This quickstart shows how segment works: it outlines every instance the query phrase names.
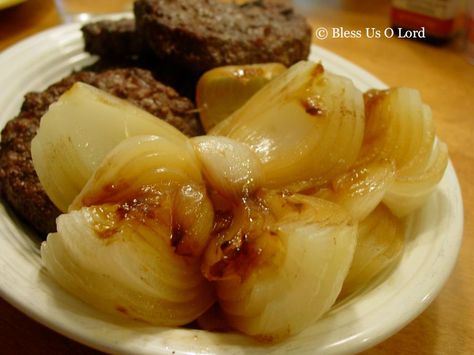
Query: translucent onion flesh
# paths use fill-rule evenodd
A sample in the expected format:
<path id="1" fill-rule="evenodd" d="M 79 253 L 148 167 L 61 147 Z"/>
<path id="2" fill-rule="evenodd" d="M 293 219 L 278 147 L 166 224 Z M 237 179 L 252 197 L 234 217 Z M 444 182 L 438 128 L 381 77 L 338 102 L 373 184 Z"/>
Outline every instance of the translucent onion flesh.
<path id="1" fill-rule="evenodd" d="M 381 91 L 375 90 L 365 93 L 366 123 L 364 137 L 364 141 L 360 155 L 359 160 L 370 160 L 374 158 L 393 160 L 398 170 L 410 165 L 417 165 L 412 162 L 425 157 L 430 153 L 434 138 L 434 133 L 431 120 L 425 119 L 424 115 L 427 108 L 423 103 L 417 90 L 406 88 L 395 88 Z"/>
<path id="2" fill-rule="evenodd" d="M 301 180 L 316 179 L 325 181 L 341 173 L 354 163 L 361 146 L 364 128 L 364 110 L 362 94 L 349 79 L 326 72 L 320 63 L 300 62 L 276 78 L 259 91 L 237 111 L 213 128 L 209 133 L 213 135 L 223 135 L 248 145 L 259 157 L 263 165 L 264 173 L 267 178 L 266 185 L 272 187 L 280 187 Z"/>
<path id="3" fill-rule="evenodd" d="M 413 175 L 399 175 L 385 195 L 383 201 L 391 210 L 394 214 L 400 217 L 406 216 L 425 204 L 431 194 L 443 176 L 448 163 L 448 152 L 447 147 L 444 143 L 437 141 L 433 148 L 432 155 L 425 165 L 420 166 L 418 173 Z"/>
<path id="4" fill-rule="evenodd" d="M 201 122 L 206 132 L 207 132 L 238 109 L 259 90 L 274 78 L 286 70 L 285 66 L 279 63 L 266 63 L 260 64 L 225 66 L 212 69 L 202 75 L 196 87 L 196 104 L 199 111 Z"/>
<path id="5" fill-rule="evenodd" d="M 224 137 L 203 136 L 192 138 L 191 141 L 201 164 L 201 168 L 208 184 L 226 198 L 238 201 L 243 197 L 249 195 L 263 184 L 265 180 L 262 167 L 260 161 L 254 152 L 250 150 L 247 146 L 234 140 Z"/>
<path id="6" fill-rule="evenodd" d="M 162 325 L 183 325 L 195 319 L 207 310 L 215 301 L 213 287 L 205 280 L 200 272 L 200 257 L 209 240 L 213 225 L 214 213 L 199 168 L 199 163 L 189 141 L 182 145 L 173 140 L 158 136 L 136 136 L 124 140 L 109 153 L 71 205 L 69 213 L 60 216 L 58 220 L 58 232 L 49 235 L 47 240 L 42 246 L 42 257 L 43 263 L 59 284 L 93 306 L 108 312 L 125 314 L 131 317 Z"/>
<path id="7" fill-rule="evenodd" d="M 376 207 L 382 200 L 393 183 L 396 171 L 393 162 L 389 161 L 375 161 L 354 167 L 332 180 L 328 187 L 318 190 L 315 195 L 337 203 L 349 212 L 355 221 L 359 221 L 367 217 Z"/>
<path id="8" fill-rule="evenodd" d="M 67 290 L 84 301 L 103 311 L 146 321 L 153 324 L 176 326 L 186 324 L 195 319 L 211 306 L 215 299 L 213 288 L 202 276 L 199 271 L 199 259 L 178 256 L 169 242 L 167 232 L 158 226 L 152 227 L 127 222 L 115 224 L 115 230 L 104 230 L 100 227 L 111 223 L 110 215 L 118 215 L 117 206 L 106 206 L 85 208 L 62 215 L 58 219 L 58 232 L 49 235 L 47 241 L 41 246 L 41 255 L 43 263 L 52 277 Z"/>
<path id="9" fill-rule="evenodd" d="M 69 205 L 85 184 L 94 171 L 100 164 L 107 153 L 121 141 L 128 137 L 145 134 L 158 134 L 178 142 L 186 142 L 186 137 L 174 127 L 127 102 L 86 84 L 82 83 L 76 83 L 55 103 L 51 105 L 47 113 L 42 117 L 39 130 L 32 142 L 31 149 L 33 163 L 41 183 L 47 194 L 56 206 L 63 212 L 67 211 Z"/>
<path id="10" fill-rule="evenodd" d="M 209 136 L 188 139 L 172 127 L 130 105 L 82 84 L 76 84 L 43 118 L 39 133 L 32 146 L 34 162 L 48 194 L 61 209 L 70 211 L 58 218 L 58 232 L 50 235 L 41 248 L 43 263 L 55 279 L 66 289 L 99 309 L 162 325 L 183 325 L 199 317 L 206 327 L 221 329 L 225 324 L 263 341 L 277 341 L 297 332 L 316 320 L 330 308 L 343 286 L 343 296 L 367 283 L 396 260 L 402 251 L 404 235 L 402 223 L 393 215 L 403 216 L 422 204 L 442 177 L 448 160 L 446 146 L 435 137 L 431 113 L 415 90 L 400 88 L 366 93 L 364 100 L 351 81 L 325 71 L 321 64 L 301 62 L 267 84 L 235 112 L 212 129 Z M 214 286 L 220 307 L 206 313 L 215 300 Z"/>
<path id="11" fill-rule="evenodd" d="M 383 91 L 370 91 L 365 95 L 366 117 L 366 128 L 364 136 L 364 141 L 358 163 L 382 159 L 393 161 L 396 167 L 395 179 L 388 189 L 383 200 L 396 216 L 405 216 L 423 204 L 441 179 L 447 166 L 448 157 L 446 145 L 435 138 L 435 134 L 431 111 L 422 101 L 417 90 L 405 88 L 396 88 Z"/>
<path id="12" fill-rule="evenodd" d="M 219 303 L 227 321 L 232 327 L 263 341 L 277 341 L 297 332 L 316 320 L 330 308 L 339 293 L 351 262 L 356 243 L 357 226 L 352 224 L 348 215 L 338 206 L 330 202 L 303 195 L 286 196 L 273 192 L 259 194 L 260 213 L 255 211 L 258 207 L 246 207 L 254 210 L 249 215 L 252 222 L 242 229 L 232 226 L 225 232 L 217 236 L 209 245 L 203 265 L 203 270 L 206 277 L 216 282 Z M 246 225 L 241 222 L 242 216 L 237 216 L 237 226 Z"/>
<path id="13" fill-rule="evenodd" d="M 132 219 L 142 223 L 149 223 L 157 221 L 167 228 L 169 238 L 179 254 L 200 256 L 209 238 L 213 223 L 213 207 L 207 195 L 206 187 L 200 171 L 199 162 L 189 141 L 182 145 L 159 136 L 135 136 L 125 140 L 112 150 L 70 206 L 71 211 L 86 206 L 97 206 L 110 203 L 119 205 L 125 218 Z"/>
<path id="14" fill-rule="evenodd" d="M 391 213 L 389 209 L 381 203 L 370 215 L 359 223 L 357 245 L 352 263 L 342 289 L 340 297 L 344 297 L 352 293 L 367 284 L 389 266 L 397 261 L 403 249 L 405 236 L 403 223 Z"/>

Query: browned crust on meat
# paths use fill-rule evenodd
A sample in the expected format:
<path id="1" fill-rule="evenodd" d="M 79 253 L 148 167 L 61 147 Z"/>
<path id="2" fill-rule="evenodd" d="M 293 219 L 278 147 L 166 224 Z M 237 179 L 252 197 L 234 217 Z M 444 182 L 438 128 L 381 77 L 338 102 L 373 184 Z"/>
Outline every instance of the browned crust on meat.
<path id="1" fill-rule="evenodd" d="M 104 58 L 118 58 L 122 59 L 130 57 L 135 57 L 141 54 L 144 49 L 141 37 L 136 34 L 135 27 L 135 19 L 122 19 L 118 20 L 104 20 L 85 24 L 81 29 L 83 36 L 85 45 L 84 50 L 92 54 L 98 55 Z"/>
<path id="2" fill-rule="evenodd" d="M 143 36 L 145 42 L 159 58 L 168 58 L 179 64 L 196 72 L 202 72 L 212 68 L 224 65 L 269 62 L 279 62 L 287 66 L 308 58 L 311 39 L 311 29 L 303 17 L 294 13 L 290 6 L 262 1 L 252 1 L 242 5 L 223 3 L 213 0 L 137 0 L 134 7 L 137 31 Z"/>

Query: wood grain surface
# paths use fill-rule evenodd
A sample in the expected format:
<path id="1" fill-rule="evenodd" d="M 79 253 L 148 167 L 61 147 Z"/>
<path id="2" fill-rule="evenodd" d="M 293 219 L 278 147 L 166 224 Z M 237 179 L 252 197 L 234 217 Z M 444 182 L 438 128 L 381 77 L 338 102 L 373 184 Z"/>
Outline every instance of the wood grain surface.
<path id="1" fill-rule="evenodd" d="M 421 315 L 392 337 L 364 353 L 368 355 L 387 354 L 474 354 L 474 143 L 474 66 L 468 63 L 461 45 L 457 41 L 447 46 L 435 47 L 423 43 L 393 38 L 368 39 L 368 38 L 315 40 L 314 43 L 333 51 L 372 73 L 390 86 L 405 86 L 419 89 L 425 102 L 432 107 L 438 135 L 449 145 L 450 157 L 457 173 L 463 194 L 464 206 L 464 239 L 458 262 L 450 278 L 437 298 Z M 92 354 L 97 352 L 64 337 L 31 320 L 4 301 L 0 299 L 0 354 Z M 389 1 L 330 1 L 312 1 L 313 8 L 304 10 L 314 27 L 343 27 L 350 30 L 364 29 L 368 27 L 383 29 L 389 26 Z M 61 23 L 52 0 L 30 0 L 17 6 L 0 11 L 0 51 L 29 36 Z M 299 4 L 311 2 L 299 0 Z"/>

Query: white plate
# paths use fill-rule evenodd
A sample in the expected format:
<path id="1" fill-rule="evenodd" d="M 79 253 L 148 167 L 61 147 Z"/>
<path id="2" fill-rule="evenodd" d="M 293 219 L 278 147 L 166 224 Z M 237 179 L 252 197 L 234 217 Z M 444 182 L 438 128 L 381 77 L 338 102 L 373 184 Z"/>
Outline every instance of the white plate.
<path id="1" fill-rule="evenodd" d="M 456 261 L 462 237 L 462 201 L 458 182 L 451 162 L 443 179 L 425 207 L 411 218 L 406 248 L 399 264 L 379 282 L 355 297 L 339 305 L 311 327 L 282 343 L 270 346 L 261 345 L 239 334 L 219 334 L 196 330 L 160 328 L 112 317 L 98 312 L 65 292 L 55 284 L 41 266 L 39 254 L 39 240 L 28 232 L 4 206 L 0 204 L 0 293 L 2 297 L 33 318 L 69 337 L 107 352 L 184 354 L 192 352 L 203 353 L 235 354 L 288 352 L 293 353 L 320 353 L 329 354 L 358 352 L 374 345 L 396 332 L 423 311 L 438 293 L 448 277 Z M 78 26 L 73 24 L 55 28 L 31 37 L 0 54 L 0 126 L 18 112 L 25 93 L 32 90 L 40 90 L 66 75 L 74 68 L 78 68 L 93 61 L 82 49 L 83 44 Z M 360 68 L 322 48 L 313 47 L 311 59 L 322 60 L 327 69 L 351 77 L 361 90 L 386 87 L 382 82 Z"/>

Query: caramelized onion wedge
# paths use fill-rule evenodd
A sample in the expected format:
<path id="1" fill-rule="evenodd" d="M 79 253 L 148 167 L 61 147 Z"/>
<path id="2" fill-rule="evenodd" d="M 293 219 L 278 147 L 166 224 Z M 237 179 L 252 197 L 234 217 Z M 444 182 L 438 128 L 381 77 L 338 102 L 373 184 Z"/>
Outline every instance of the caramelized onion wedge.
<path id="1" fill-rule="evenodd" d="M 352 224 L 349 215 L 336 204 L 309 196 L 297 195 L 284 196 L 273 192 L 259 194 L 260 218 L 255 218 L 254 211 L 249 227 L 239 233 L 225 237 L 219 236 L 209 244 L 204 263 L 204 273 L 207 277 L 216 281 L 219 303 L 230 326 L 263 341 L 276 341 L 298 332 L 310 323 L 315 321 L 330 308 L 339 293 L 353 257 L 356 243 L 357 226 Z"/>
<path id="2" fill-rule="evenodd" d="M 317 179 L 325 181 L 341 173 L 354 163 L 361 146 L 364 128 L 364 110 L 362 94 L 349 79 L 326 72 L 321 64 L 310 62 L 301 62 L 293 66 L 270 82 L 259 91 L 237 111 L 213 128 L 209 133 L 213 135 L 223 135 L 248 145 L 259 157 L 263 165 L 264 173 L 267 178 L 266 185 L 272 187 L 280 187 L 299 180 Z"/>
<path id="3" fill-rule="evenodd" d="M 58 232 L 49 235 L 41 247 L 42 262 L 52 277 L 64 288 L 87 303 L 103 311 L 145 321 L 154 324 L 170 326 L 177 326 L 186 324 L 200 316 L 214 303 L 215 299 L 212 287 L 202 276 L 199 270 L 199 259 L 179 256 L 175 252 L 168 239 L 168 231 L 157 223 L 145 225 L 121 220 L 119 208 L 113 205 L 85 208 L 62 215 L 58 218 Z"/>
<path id="4" fill-rule="evenodd" d="M 418 90 L 405 88 L 396 88 L 383 91 L 369 91 L 365 96 L 366 113 L 367 121 L 363 147 L 358 161 L 369 161 L 373 159 L 384 159 L 394 161 L 396 168 L 396 177 L 383 199 L 387 206 L 398 216 L 405 216 L 423 204 L 441 179 L 447 166 L 448 158 L 446 145 L 435 138 L 434 127 L 430 108 L 422 103 Z"/>
<path id="5" fill-rule="evenodd" d="M 203 136 L 190 139 L 202 166 L 202 170 L 208 184 L 226 198 L 228 198 L 238 201 L 243 197 L 247 196 L 263 184 L 264 180 L 262 168 L 261 164 L 256 154 L 245 145 L 234 140 L 224 137 Z"/>
<path id="6" fill-rule="evenodd" d="M 367 161 L 374 158 L 393 160 L 398 170 L 410 166 L 415 165 L 417 160 L 426 158 L 431 150 L 434 138 L 434 132 L 429 109 L 422 101 L 419 93 L 416 89 L 402 88 L 395 88 L 382 91 L 371 90 L 365 94 L 366 122 L 363 145 L 360 158 Z"/>
<path id="7" fill-rule="evenodd" d="M 397 260 L 403 249 L 405 235 L 402 222 L 397 218 L 381 203 L 369 216 L 359 223 L 357 245 L 352 264 L 343 286 L 341 293 L 342 297 L 346 296 L 363 286 Z"/>
<path id="8" fill-rule="evenodd" d="M 43 187 L 50 198 L 59 209 L 64 212 L 75 197 L 81 190 L 95 169 L 99 166 L 106 154 L 122 140 L 131 136 L 146 134 L 159 134 L 177 142 L 184 142 L 187 138 L 174 127 L 127 102 L 86 84 L 77 82 L 70 90 L 63 94 L 57 102 L 51 105 L 47 113 L 42 117 L 39 130 L 32 142 L 31 151 L 34 166 Z"/>
<path id="9" fill-rule="evenodd" d="M 209 308 L 215 300 L 213 289 L 200 273 L 200 257 L 210 237 L 214 215 L 199 168 L 199 163 L 189 141 L 182 143 L 162 136 L 135 136 L 122 141 L 106 157 L 71 205 L 69 213 L 60 216 L 58 220 L 58 232 L 50 235 L 42 247 L 42 262 L 60 285 L 92 305 L 107 312 L 126 314 L 131 317 L 162 325 L 183 325 L 197 318 Z"/>
<path id="10" fill-rule="evenodd" d="M 107 204 L 119 205 L 124 219 L 139 224 L 160 223 L 162 227 L 166 227 L 168 241 L 176 248 L 176 252 L 181 255 L 200 256 L 208 241 L 213 223 L 213 207 L 207 196 L 206 187 L 201 175 L 199 163 L 189 140 L 182 144 L 159 136 L 135 136 L 125 140 L 112 150 L 71 205 L 70 209 Z"/>
<path id="11" fill-rule="evenodd" d="M 225 66 L 212 69 L 205 73 L 199 80 L 196 90 L 196 104 L 199 111 L 201 122 L 206 132 L 230 115 L 244 104 L 253 95 L 270 81 L 277 76 L 286 70 L 285 66 L 279 63 L 265 63 L 261 64 L 253 64 L 245 65 Z"/>
<path id="12" fill-rule="evenodd" d="M 413 173 L 413 175 L 402 175 L 400 174 L 384 196 L 383 201 L 396 216 L 403 217 L 414 211 L 423 205 L 427 200 L 443 176 L 448 163 L 448 152 L 447 147 L 444 143 L 437 141 L 434 146 L 431 156 L 425 165 L 420 165 L 418 171 Z"/>
<path id="13" fill-rule="evenodd" d="M 332 180 L 329 188 L 320 190 L 316 195 L 339 204 L 350 213 L 354 220 L 359 221 L 367 217 L 383 199 L 388 189 L 392 186 L 396 172 L 394 164 L 390 161 L 375 161 L 354 167 Z"/>

